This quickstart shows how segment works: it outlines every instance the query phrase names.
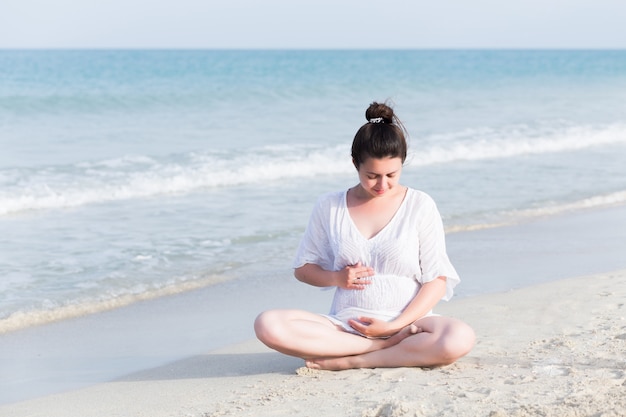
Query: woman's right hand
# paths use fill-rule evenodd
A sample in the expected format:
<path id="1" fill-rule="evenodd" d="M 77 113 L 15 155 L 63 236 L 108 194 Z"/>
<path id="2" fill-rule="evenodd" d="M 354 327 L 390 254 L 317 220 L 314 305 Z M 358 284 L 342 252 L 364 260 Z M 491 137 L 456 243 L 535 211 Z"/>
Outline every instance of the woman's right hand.
<path id="1" fill-rule="evenodd" d="M 338 286 L 345 289 L 358 290 L 362 290 L 372 282 L 368 279 L 375 274 L 373 268 L 367 266 L 363 266 L 360 262 L 355 265 L 349 265 L 340 271 L 339 272 L 339 281 Z"/>

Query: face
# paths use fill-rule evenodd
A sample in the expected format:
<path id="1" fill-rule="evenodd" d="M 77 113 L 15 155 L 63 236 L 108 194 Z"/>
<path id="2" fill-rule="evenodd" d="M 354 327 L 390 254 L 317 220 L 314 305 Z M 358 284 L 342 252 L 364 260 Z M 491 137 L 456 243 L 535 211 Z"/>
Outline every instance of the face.
<path id="1" fill-rule="evenodd" d="M 386 158 L 368 158 L 360 164 L 358 170 L 360 185 L 367 194 L 373 197 L 380 197 L 386 195 L 398 185 L 402 168 L 402 160 L 398 157 L 388 157 Z"/>

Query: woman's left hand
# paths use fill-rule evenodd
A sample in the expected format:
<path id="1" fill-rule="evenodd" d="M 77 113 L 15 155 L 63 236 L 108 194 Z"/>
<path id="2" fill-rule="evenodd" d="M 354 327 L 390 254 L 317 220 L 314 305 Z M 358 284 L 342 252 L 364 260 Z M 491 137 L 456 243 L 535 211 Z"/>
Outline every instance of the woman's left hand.
<path id="1" fill-rule="evenodd" d="M 348 321 L 351 327 L 358 331 L 360 333 L 368 337 L 386 337 L 391 336 L 398 332 L 400 329 L 393 327 L 391 323 L 379 319 L 367 317 L 359 317 L 358 320 L 352 319 Z"/>

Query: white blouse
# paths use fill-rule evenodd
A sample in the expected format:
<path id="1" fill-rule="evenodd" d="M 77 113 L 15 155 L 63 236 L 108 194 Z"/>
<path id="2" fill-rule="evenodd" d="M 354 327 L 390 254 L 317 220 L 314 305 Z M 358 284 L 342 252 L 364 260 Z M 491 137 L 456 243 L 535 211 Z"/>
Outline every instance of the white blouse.
<path id="1" fill-rule="evenodd" d="M 441 217 L 432 198 L 424 192 L 409 188 L 401 205 L 389 223 L 377 234 L 368 240 L 362 235 L 350 217 L 347 205 L 347 191 L 326 194 L 318 199 L 296 254 L 293 267 L 297 268 L 306 264 L 316 264 L 326 270 L 337 271 L 359 262 L 374 269 L 375 275 L 370 278 L 371 284 L 360 290 L 348 290 L 337 287 L 329 316 L 333 321 L 350 331 L 354 331 L 347 323 L 348 319 L 360 316 L 374 317 L 389 321 L 399 316 L 424 284 L 442 276 L 446 277 L 446 293 L 443 299 L 448 300 L 452 297 L 454 288 L 460 280 L 446 253 L 445 238 Z"/>

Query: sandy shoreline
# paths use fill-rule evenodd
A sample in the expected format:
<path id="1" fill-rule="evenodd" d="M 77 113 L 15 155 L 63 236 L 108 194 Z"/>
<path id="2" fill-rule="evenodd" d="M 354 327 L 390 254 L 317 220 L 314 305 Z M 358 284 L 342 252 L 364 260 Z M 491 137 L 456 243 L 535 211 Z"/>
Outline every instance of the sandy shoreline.
<path id="1" fill-rule="evenodd" d="M 326 313 L 333 293 L 298 283 L 287 270 L 273 278 L 253 277 L 148 301 L 105 312 L 0 335 L 0 416 L 96 416 L 315 416 L 429 416 L 433 415 L 518 416 L 626 416 L 625 314 L 626 290 L 626 205 L 545 218 L 517 225 L 448 235 L 448 249 L 463 280 L 457 297 L 436 307 L 438 313 L 458 317 L 473 325 L 480 340 L 470 355 L 452 366 L 433 370 L 411 369 L 385 369 L 338 372 L 308 372 L 301 361 L 272 352 L 253 339 L 252 323 L 257 313 L 269 308 L 299 308 Z"/>
<path id="2" fill-rule="evenodd" d="M 469 356 L 450 366 L 431 370 L 410 368 L 353 370 L 339 372 L 311 371 L 301 367 L 302 361 L 272 352 L 254 340 L 123 377 L 115 381 L 78 390 L 0 407 L 0 415 L 16 417 L 27 416 L 109 416 L 295 416 L 440 416 L 457 415 L 488 416 L 623 416 L 626 411 L 626 270 L 615 272 L 561 280 L 499 294 L 490 294 L 454 300 L 440 305 L 438 312 L 464 319 L 475 327 L 479 341 Z"/>

